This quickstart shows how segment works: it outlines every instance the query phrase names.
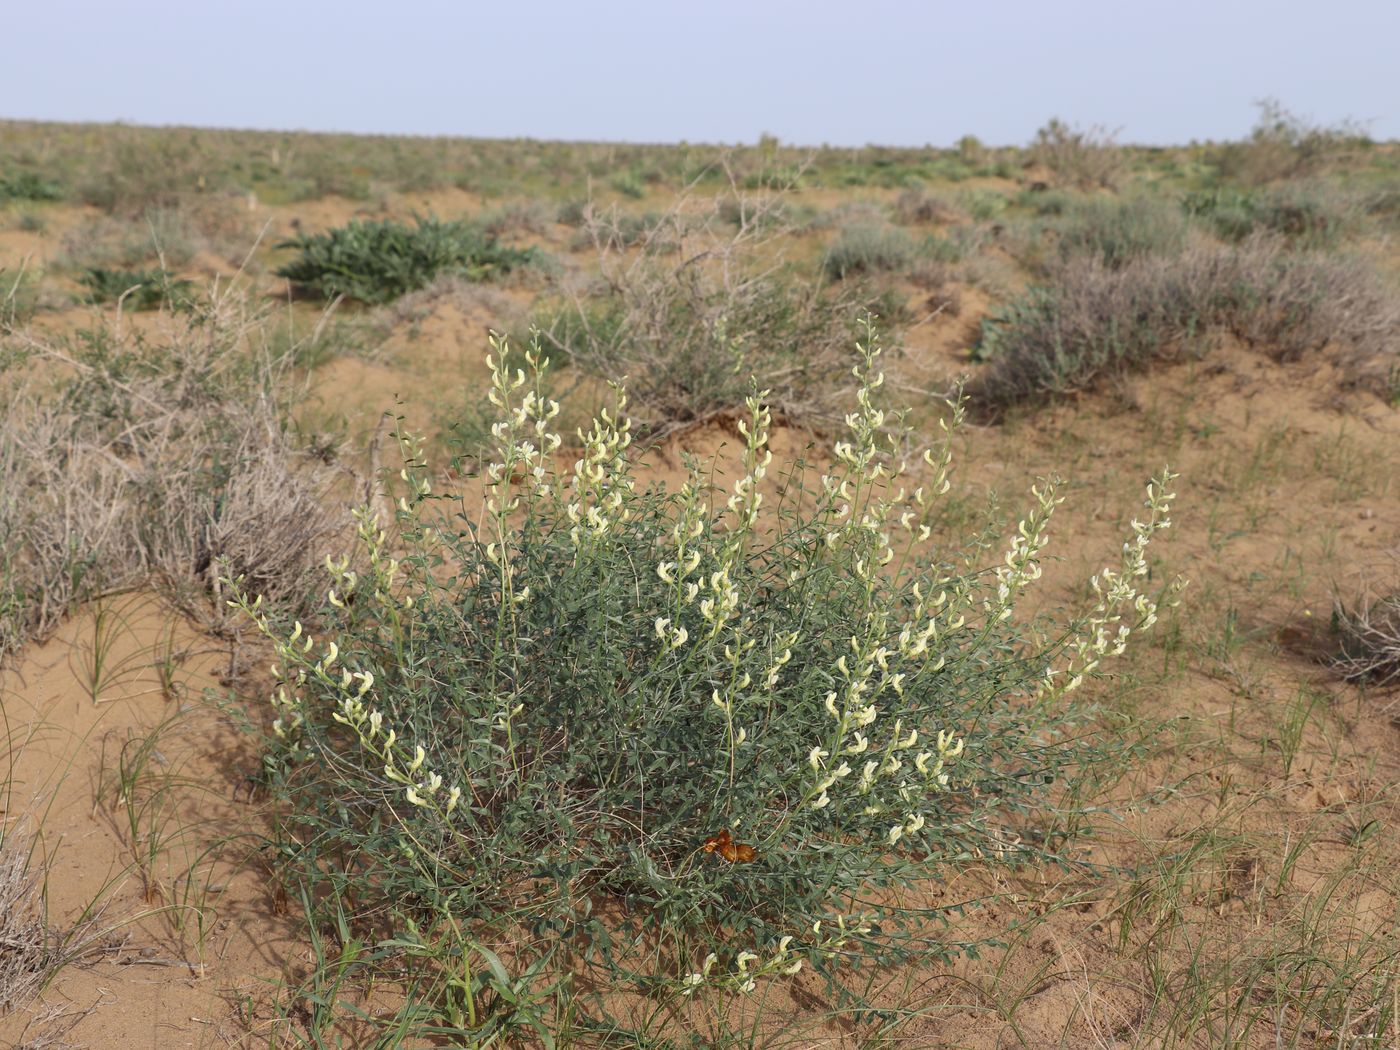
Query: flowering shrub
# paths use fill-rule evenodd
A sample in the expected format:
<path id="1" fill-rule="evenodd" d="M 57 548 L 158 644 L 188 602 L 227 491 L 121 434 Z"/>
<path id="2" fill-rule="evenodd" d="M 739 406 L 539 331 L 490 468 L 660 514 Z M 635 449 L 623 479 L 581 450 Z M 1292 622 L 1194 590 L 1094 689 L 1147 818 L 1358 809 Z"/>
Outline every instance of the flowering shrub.
<path id="1" fill-rule="evenodd" d="M 527 351 L 523 369 L 503 341 L 493 341 L 491 402 L 500 413 L 480 521 L 435 495 L 417 442 L 407 436 L 394 550 L 385 524 L 362 512 L 357 555 L 334 563 L 321 627 L 273 623 L 247 595 L 237 599 L 276 645 L 276 720 L 266 768 L 287 805 L 288 867 L 300 880 L 342 900 L 359 920 L 406 930 L 441 959 L 467 960 L 472 942 L 509 940 L 517 962 L 566 973 L 588 964 L 690 993 L 708 985 L 750 991 L 758 981 L 865 955 L 885 961 L 954 950 L 936 938 L 940 916 L 880 890 L 935 876 L 976 857 L 1008 863 L 1048 856 L 1060 847 L 1038 808 L 1091 747 L 1077 733 L 1093 713 L 1073 691 L 1155 617 L 1160 598 L 1143 593 L 1148 540 L 1167 524 L 1169 474 L 1155 480 L 1118 565 L 1095 577 L 1096 607 L 1068 631 L 1018 622 L 1017 601 L 1037 576 L 1058 491 L 1041 483 L 1003 558 L 985 571 L 977 544 L 961 551 L 938 541 L 925 521 L 948 483 L 958 403 L 935 446 L 911 465 L 903 420 L 879 405 L 878 347 L 868 332 L 854 369 L 859 391 L 829 472 L 807 484 L 796 467 L 776 486 L 765 395 L 755 390 L 737 427 L 744 442 L 741 475 L 715 498 L 699 464 L 677 493 L 643 488 L 637 480 L 623 388 L 585 434 L 571 468 L 565 469 L 538 353 Z"/>

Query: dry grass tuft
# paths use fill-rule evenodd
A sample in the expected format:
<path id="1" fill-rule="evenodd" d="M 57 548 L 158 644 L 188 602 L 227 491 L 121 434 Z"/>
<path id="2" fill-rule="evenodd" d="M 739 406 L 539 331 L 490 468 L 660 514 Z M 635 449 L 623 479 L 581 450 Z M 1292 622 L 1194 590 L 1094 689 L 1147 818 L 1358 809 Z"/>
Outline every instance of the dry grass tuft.
<path id="1" fill-rule="evenodd" d="M 32 844 L 11 832 L 0 837 L 0 1015 L 25 1006 L 34 999 L 58 970 L 95 952 L 100 952 L 105 933 L 100 923 L 100 910 L 86 912 L 67 930 L 58 930 L 48 923 L 41 881 L 34 870 Z"/>

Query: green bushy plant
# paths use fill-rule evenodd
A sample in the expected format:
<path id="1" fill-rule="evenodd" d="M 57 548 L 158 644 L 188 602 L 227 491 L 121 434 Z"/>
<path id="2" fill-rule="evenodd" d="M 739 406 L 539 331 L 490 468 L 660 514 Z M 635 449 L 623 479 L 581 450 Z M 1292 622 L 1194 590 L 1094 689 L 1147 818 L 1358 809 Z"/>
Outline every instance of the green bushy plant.
<path id="1" fill-rule="evenodd" d="M 645 196 L 646 188 L 644 183 L 637 173 L 629 171 L 625 171 L 615 175 L 610 184 L 613 189 L 624 196 L 634 199 L 640 199 Z"/>
<path id="2" fill-rule="evenodd" d="M 1285 185 L 1262 189 L 1219 188 L 1189 193 L 1182 198 L 1182 209 L 1189 215 L 1205 223 L 1222 239 L 1238 243 L 1261 230 L 1282 236 L 1295 247 L 1322 248 L 1335 246 L 1340 240 L 1352 218 L 1352 207 L 1335 192 L 1324 186 Z"/>
<path id="3" fill-rule="evenodd" d="M 190 303 L 193 296 L 193 284 L 190 280 L 173 278 L 168 272 L 160 269 L 113 269 L 93 267 L 86 270 L 77 280 L 87 291 L 87 300 L 96 303 L 120 302 L 125 309 L 138 310 L 153 310 L 167 303 L 177 306 Z"/>
<path id="4" fill-rule="evenodd" d="M 0 202 L 11 200 L 40 201 L 52 201 L 61 200 L 63 196 L 63 188 L 57 182 L 30 171 L 0 172 Z"/>
<path id="5" fill-rule="evenodd" d="M 504 246 L 472 224 L 464 221 L 448 222 L 419 217 L 413 227 L 393 220 L 353 222 L 320 234 L 303 234 L 281 243 L 278 247 L 297 249 L 299 256 L 276 271 L 304 293 L 326 299 L 343 296 L 368 303 L 383 303 L 423 287 L 440 275 L 453 274 L 472 280 L 486 280 L 532 264 L 537 257 L 533 249 Z"/>
<path id="6" fill-rule="evenodd" d="M 698 463 L 679 490 L 643 489 L 636 478 L 624 393 L 592 423 L 573 468 L 562 469 L 542 362 L 532 350 L 520 370 L 507 347 L 493 339 L 494 450 L 479 520 L 435 499 L 418 443 L 404 437 L 406 493 L 392 527 L 363 512 L 357 553 L 331 564 L 326 610 L 316 630 L 271 619 L 247 593 L 235 600 L 276 645 L 276 716 L 264 768 L 285 809 L 283 857 L 290 880 L 353 912 L 348 922 L 388 930 L 415 1007 L 462 1025 L 464 976 L 481 944 L 511 942 L 507 965 L 565 1001 L 569 979 L 590 968 L 605 987 L 674 997 L 713 988 L 745 991 L 808 966 L 833 978 L 852 959 L 891 963 L 957 954 L 957 938 L 940 934 L 951 914 L 905 903 L 899 888 L 948 874 L 973 856 L 1008 864 L 1059 857 L 1067 827 L 1044 809 L 1056 787 L 1112 747 L 1083 733 L 1094 714 L 1075 689 L 1156 617 L 1160 597 L 1145 593 L 1147 542 L 1167 524 L 1169 474 L 1155 480 L 1118 565 L 1094 578 L 1095 607 L 1071 626 L 1016 619 L 1022 590 L 1037 577 L 1058 489 L 1044 482 L 1003 558 L 984 570 L 982 546 L 935 542 L 926 521 L 946 488 L 959 405 L 917 472 L 906 459 L 902 418 L 879 406 L 878 348 L 867 334 L 854 369 L 858 391 L 830 472 L 807 482 L 796 465 L 775 494 L 767 398 L 755 390 L 738 425 L 743 450 L 736 480 L 716 495 Z"/>

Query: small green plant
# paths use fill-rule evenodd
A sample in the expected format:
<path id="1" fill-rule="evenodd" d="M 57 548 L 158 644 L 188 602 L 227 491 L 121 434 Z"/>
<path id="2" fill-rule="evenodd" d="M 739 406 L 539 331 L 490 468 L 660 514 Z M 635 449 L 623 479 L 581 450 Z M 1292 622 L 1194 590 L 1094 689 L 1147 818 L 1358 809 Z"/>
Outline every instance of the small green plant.
<path id="1" fill-rule="evenodd" d="M 10 200 L 39 201 L 54 201 L 63 199 L 63 189 L 57 182 L 30 171 L 12 171 L 0 174 L 0 203 Z"/>
<path id="2" fill-rule="evenodd" d="M 457 275 L 470 280 L 488 280 L 534 263 L 537 254 L 533 249 L 506 247 L 468 221 L 447 222 L 419 217 L 413 227 L 392 220 L 374 221 L 356 220 L 322 234 L 304 234 L 279 244 L 280 248 L 293 248 L 300 254 L 276 271 L 303 294 L 326 299 L 342 296 L 368 303 L 384 303 L 423 287 L 440 275 Z"/>
<path id="3" fill-rule="evenodd" d="M 286 877 L 309 890 L 313 914 L 355 900 L 351 931 L 370 921 L 413 933 L 400 964 L 408 973 L 448 971 L 509 931 L 515 974 L 531 971 L 565 1003 L 567 976 L 587 967 L 610 983 L 682 997 L 708 990 L 747 992 L 809 966 L 833 979 L 847 959 L 893 962 L 955 955 L 957 944 L 937 932 L 952 916 L 904 906 L 890 889 L 947 873 L 973 854 L 1014 863 L 1058 854 L 1064 842 L 1038 818 L 1052 785 L 1109 759 L 1110 745 L 1083 732 L 1094 715 L 1075 690 L 1154 620 L 1162 596 L 1144 593 L 1147 543 L 1167 524 L 1169 474 L 1154 479 L 1119 564 L 1094 577 L 1094 608 L 1067 628 L 1016 621 L 1019 595 L 1039 575 L 1048 519 L 1061 498 L 1053 481 L 1039 486 L 1003 560 L 983 572 L 976 544 L 962 556 L 933 541 L 926 519 L 947 487 L 959 403 L 917 473 L 905 457 L 902 418 L 879 405 L 878 347 L 868 331 L 854 368 L 858 391 L 831 471 L 806 488 L 797 464 L 775 494 L 766 394 L 753 390 L 740 420 L 741 462 L 729 492 L 712 495 L 704 466 L 695 463 L 679 492 L 638 489 L 624 393 L 595 419 L 572 471 L 555 467 L 557 405 L 544 393 L 544 364 L 533 350 L 519 370 L 507 345 L 493 339 L 491 402 L 498 412 L 481 525 L 437 512 L 417 441 L 403 436 L 408 492 L 398 503 L 398 554 L 372 512 L 361 513 L 359 554 L 333 564 L 320 628 L 275 621 L 236 587 L 234 601 L 276 645 L 275 714 L 264 769 L 284 808 Z M 458 1018 L 467 1003 L 438 993 L 436 1014 Z"/>
<path id="4" fill-rule="evenodd" d="M 94 267 L 86 270 L 77 280 L 88 290 L 87 300 L 97 304 L 114 302 L 129 310 L 152 310 L 168 304 L 177 307 L 190 306 L 194 293 L 193 281 L 174 278 L 164 269 L 112 269 Z"/>
<path id="5" fill-rule="evenodd" d="M 644 197 L 646 192 L 645 184 L 635 172 L 628 171 L 617 174 L 611 181 L 611 187 L 624 196 L 634 199 L 640 199 Z"/>

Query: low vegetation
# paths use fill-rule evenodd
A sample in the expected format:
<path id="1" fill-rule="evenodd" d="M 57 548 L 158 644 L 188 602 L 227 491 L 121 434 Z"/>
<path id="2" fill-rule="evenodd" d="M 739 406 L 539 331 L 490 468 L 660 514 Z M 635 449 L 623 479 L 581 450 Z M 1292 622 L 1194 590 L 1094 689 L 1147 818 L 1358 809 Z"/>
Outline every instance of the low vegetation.
<path id="1" fill-rule="evenodd" d="M 303 294 L 324 299 L 346 297 L 368 303 L 383 303 L 422 288 L 440 276 L 453 275 L 472 280 L 488 280 L 532 264 L 537 254 L 531 249 L 502 246 L 494 237 L 468 222 L 445 222 L 432 218 L 418 218 L 412 227 L 394 220 L 356 221 L 324 233 L 302 234 L 281 243 L 278 248 L 295 249 L 297 257 L 276 270 Z"/>
<path id="2" fill-rule="evenodd" d="M 174 278 L 166 270 L 107 269 L 92 266 L 79 277 L 79 283 L 86 288 L 89 301 L 98 304 L 112 302 L 120 303 L 125 309 L 142 310 L 155 309 L 168 302 L 172 304 L 190 303 L 193 293 L 193 281 Z"/>

